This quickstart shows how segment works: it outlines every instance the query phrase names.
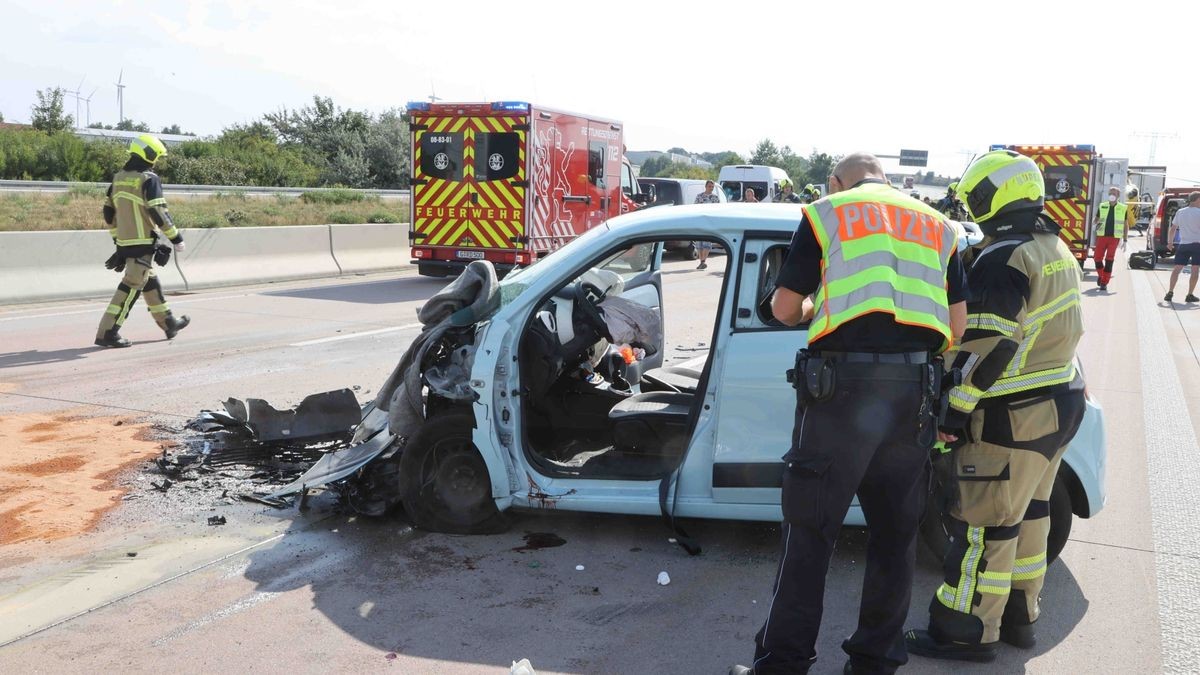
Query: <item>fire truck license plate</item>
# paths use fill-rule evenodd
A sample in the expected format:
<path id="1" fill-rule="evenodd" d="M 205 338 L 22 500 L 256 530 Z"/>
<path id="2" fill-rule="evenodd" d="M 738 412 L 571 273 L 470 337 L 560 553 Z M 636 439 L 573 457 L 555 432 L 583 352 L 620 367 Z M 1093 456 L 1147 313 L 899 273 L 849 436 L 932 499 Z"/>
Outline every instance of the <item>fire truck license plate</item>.
<path id="1" fill-rule="evenodd" d="M 460 259 L 484 259 L 485 255 L 483 251 L 460 250 L 456 252 L 456 257 Z"/>

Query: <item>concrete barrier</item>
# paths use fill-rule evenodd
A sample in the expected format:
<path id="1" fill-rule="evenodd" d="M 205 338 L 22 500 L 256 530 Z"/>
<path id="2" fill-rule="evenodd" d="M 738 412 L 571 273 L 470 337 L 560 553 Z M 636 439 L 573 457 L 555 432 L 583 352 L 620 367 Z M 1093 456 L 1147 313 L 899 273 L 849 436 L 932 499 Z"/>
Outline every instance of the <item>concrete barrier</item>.
<path id="1" fill-rule="evenodd" d="M 411 258 L 407 238 L 408 224 L 351 224 L 351 225 L 330 225 L 332 255 L 343 274 L 368 272 L 409 267 Z"/>
<path id="2" fill-rule="evenodd" d="M 392 270 L 410 266 L 406 224 L 332 225 L 193 229 L 182 230 L 187 246 L 183 254 L 174 254 L 168 266 L 154 268 L 166 292 L 256 283 L 337 276 L 341 274 Z M 111 237 L 104 231 L 0 232 L 0 305 L 37 302 L 71 298 L 106 297 L 113 292 L 121 275 L 105 269 L 102 264 L 114 251 Z"/>
<path id="3" fill-rule="evenodd" d="M 114 245 L 107 231 L 52 231 L 48 232 L 18 232 L 0 233 L 0 304 L 26 303 L 73 298 L 105 297 L 112 294 L 122 275 L 104 268 L 103 263 L 114 251 Z M 169 267 L 155 269 L 160 273 L 165 291 L 183 289 L 182 279 Z"/>
<path id="4" fill-rule="evenodd" d="M 342 272 L 331 254 L 329 225 L 201 229 L 182 230 L 187 249 L 178 256 L 178 264 L 188 291 L 219 286 L 335 276 Z"/>

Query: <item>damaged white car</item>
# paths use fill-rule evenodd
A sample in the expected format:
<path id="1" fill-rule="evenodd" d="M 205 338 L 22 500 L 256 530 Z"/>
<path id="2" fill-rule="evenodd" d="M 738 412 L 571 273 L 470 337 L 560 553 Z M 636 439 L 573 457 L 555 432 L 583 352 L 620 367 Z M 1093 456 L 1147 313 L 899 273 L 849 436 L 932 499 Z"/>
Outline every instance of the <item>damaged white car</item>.
<path id="1" fill-rule="evenodd" d="M 780 521 L 781 457 L 789 447 L 796 396 L 784 373 L 806 341 L 806 330 L 782 326 L 762 310 L 801 214 L 797 206 L 731 204 L 651 210 L 622 216 L 596 228 L 530 268 L 516 270 L 499 283 L 489 265 L 477 262 L 420 311 L 425 329 L 389 379 L 357 429 L 353 446 L 326 456 L 280 495 L 331 483 L 361 513 L 380 514 L 401 503 L 417 527 L 446 532 L 489 532 L 504 527 L 502 512 L 513 507 L 627 514 Z M 730 252 L 715 311 L 708 352 L 682 365 L 663 367 L 665 350 L 661 261 L 666 241 L 708 240 Z M 1066 454 L 1051 501 L 1051 556 L 1064 545 L 1073 515 L 1090 518 L 1104 505 L 1105 444 L 1101 409 L 1090 399 L 1083 426 Z M 938 515 L 927 518 L 926 539 L 938 549 L 946 543 Z M 848 525 L 864 524 L 856 504 L 847 516 Z M 964 232 L 963 245 L 977 240 L 979 232 Z"/>

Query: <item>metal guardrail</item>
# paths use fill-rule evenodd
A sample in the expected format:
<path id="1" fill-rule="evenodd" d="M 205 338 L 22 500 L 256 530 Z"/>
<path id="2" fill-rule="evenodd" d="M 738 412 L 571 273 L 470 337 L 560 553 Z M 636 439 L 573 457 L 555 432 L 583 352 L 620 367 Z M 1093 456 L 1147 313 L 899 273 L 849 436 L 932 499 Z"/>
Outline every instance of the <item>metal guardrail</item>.
<path id="1" fill-rule="evenodd" d="M 280 195 L 297 196 L 306 192 L 325 192 L 350 189 L 356 192 L 388 198 L 409 198 L 410 190 L 333 188 L 270 187 L 256 186 L 227 186 L 164 184 L 163 188 L 165 193 L 188 194 L 242 193 L 252 195 Z M 0 180 L 0 191 L 17 192 L 66 192 L 73 188 L 107 190 L 109 183 L 54 181 Z"/>

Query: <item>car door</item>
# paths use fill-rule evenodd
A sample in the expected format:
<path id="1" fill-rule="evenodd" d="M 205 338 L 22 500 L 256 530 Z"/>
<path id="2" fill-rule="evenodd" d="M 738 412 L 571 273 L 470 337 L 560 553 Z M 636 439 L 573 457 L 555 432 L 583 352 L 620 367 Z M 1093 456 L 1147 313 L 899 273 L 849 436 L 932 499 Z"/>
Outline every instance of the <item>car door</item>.
<path id="1" fill-rule="evenodd" d="M 808 345 L 806 327 L 785 328 L 759 307 L 775 288 L 775 281 L 786 254 L 792 233 L 781 232 L 747 233 L 738 256 L 741 270 L 736 291 L 731 333 L 727 340 L 719 392 L 720 405 L 712 470 L 712 492 L 714 501 L 740 503 L 779 503 L 782 475 L 782 457 L 790 447 L 796 401 L 795 392 L 786 379 L 786 371 L 792 367 L 796 351 Z"/>

